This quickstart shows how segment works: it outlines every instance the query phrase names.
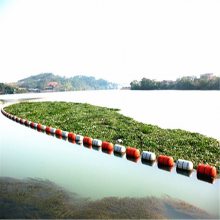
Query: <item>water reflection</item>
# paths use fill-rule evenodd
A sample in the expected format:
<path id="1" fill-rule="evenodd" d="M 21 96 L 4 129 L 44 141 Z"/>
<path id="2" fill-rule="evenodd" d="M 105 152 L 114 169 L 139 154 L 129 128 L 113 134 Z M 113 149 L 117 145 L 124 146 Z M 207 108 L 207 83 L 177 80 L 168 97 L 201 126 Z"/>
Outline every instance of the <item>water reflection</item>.
<path id="1" fill-rule="evenodd" d="M 176 167 L 176 171 L 177 173 L 188 177 L 192 176 L 192 172 L 194 171 L 182 170 Z"/>
<path id="2" fill-rule="evenodd" d="M 140 158 L 137 158 L 131 157 L 127 155 L 126 154 L 126 159 L 135 163 L 139 162 Z"/>
<path id="3" fill-rule="evenodd" d="M 166 166 L 159 164 L 157 164 L 158 168 L 165 171 L 172 172 L 170 171 L 174 168 L 172 167 Z"/>
<path id="4" fill-rule="evenodd" d="M 142 164 L 150 166 L 154 166 L 156 163 L 155 161 L 151 161 L 145 160 L 141 158 L 141 160 Z"/>
<path id="5" fill-rule="evenodd" d="M 103 153 L 111 155 L 113 152 L 113 150 L 101 149 Z"/>
<path id="6" fill-rule="evenodd" d="M 197 173 L 197 176 L 198 180 L 205 181 L 212 184 L 214 183 L 215 179 L 211 177 Z"/>
<path id="7" fill-rule="evenodd" d="M 126 156 L 126 154 L 125 153 L 121 153 L 117 152 L 114 151 L 114 156 L 121 158 L 125 158 Z"/>
<path id="8" fill-rule="evenodd" d="M 84 142 L 83 146 L 89 149 L 92 149 L 92 145 L 86 144 Z"/>
<path id="9" fill-rule="evenodd" d="M 95 146 L 93 144 L 92 149 L 97 151 L 101 151 L 101 147 Z"/>
<path id="10" fill-rule="evenodd" d="M 0 178 L 0 203 L 2 204 L 1 209 L 0 218 L 33 218 L 37 219 L 44 218 L 42 219 L 51 218 L 58 219 L 62 218 L 77 219 L 95 219 L 99 218 L 106 219 L 121 218 L 126 219 L 130 218 L 155 219 L 180 218 L 186 218 L 209 219 L 215 217 L 215 216 L 210 215 L 205 211 L 180 200 L 176 200 L 170 197 L 159 198 L 155 197 L 130 198 L 128 197 L 107 197 L 96 200 L 92 200 L 89 198 L 82 197 L 75 193 L 66 191 L 66 190 L 52 182 L 39 179 L 22 179 L 6 178 Z"/>

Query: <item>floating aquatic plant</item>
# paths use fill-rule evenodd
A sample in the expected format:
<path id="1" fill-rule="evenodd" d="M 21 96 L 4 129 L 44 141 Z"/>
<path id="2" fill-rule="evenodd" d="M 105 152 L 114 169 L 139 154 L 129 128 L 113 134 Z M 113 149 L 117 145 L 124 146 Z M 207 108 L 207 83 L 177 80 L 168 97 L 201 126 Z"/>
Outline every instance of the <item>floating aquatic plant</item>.
<path id="1" fill-rule="evenodd" d="M 94 105 L 78 103 L 56 102 L 23 102 L 6 107 L 5 110 L 10 113 L 19 117 L 24 118 L 39 123 L 69 131 L 86 136 L 116 143 L 119 138 L 123 141 L 123 145 L 135 147 L 142 151 L 145 150 L 151 151 L 157 154 L 166 154 L 172 156 L 176 160 L 180 158 L 193 161 L 195 167 L 200 163 L 207 163 L 216 167 L 219 173 L 220 169 L 220 145 L 218 140 L 196 133 L 194 133 L 178 129 L 163 129 L 157 126 L 138 122 L 131 118 L 120 114 L 118 109 L 94 106 Z"/>

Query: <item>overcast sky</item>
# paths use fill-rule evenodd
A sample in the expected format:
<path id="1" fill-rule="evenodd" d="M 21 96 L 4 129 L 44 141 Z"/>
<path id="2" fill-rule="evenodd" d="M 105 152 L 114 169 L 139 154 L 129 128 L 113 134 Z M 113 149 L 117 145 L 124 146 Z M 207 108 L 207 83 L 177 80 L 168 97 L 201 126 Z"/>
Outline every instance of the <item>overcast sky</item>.
<path id="1" fill-rule="evenodd" d="M 139 80 L 143 77 L 154 79 L 175 79 L 181 76 L 188 75 L 198 76 L 204 73 L 213 73 L 220 76 L 220 0 L 214 0 L 109 0 L 0 0 L 0 82 L 11 82 L 35 74 L 46 72 L 52 72 L 59 75 L 71 76 L 78 75 L 89 75 L 121 83 L 128 83 L 135 79 Z"/>

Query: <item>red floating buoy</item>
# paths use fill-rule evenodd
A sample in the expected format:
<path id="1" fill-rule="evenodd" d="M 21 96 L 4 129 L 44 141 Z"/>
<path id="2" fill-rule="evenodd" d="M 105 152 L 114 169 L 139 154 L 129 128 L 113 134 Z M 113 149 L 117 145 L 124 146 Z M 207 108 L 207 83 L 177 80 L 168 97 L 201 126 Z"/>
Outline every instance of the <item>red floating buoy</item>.
<path id="1" fill-rule="evenodd" d="M 56 129 L 55 134 L 57 136 L 62 136 L 62 130 L 60 129 Z"/>
<path id="2" fill-rule="evenodd" d="M 50 129 L 52 129 L 48 126 L 46 126 L 46 130 L 45 128 L 46 134 L 50 134 Z"/>
<path id="3" fill-rule="evenodd" d="M 42 129 L 42 125 L 41 124 L 37 124 L 37 131 L 41 131 Z"/>
<path id="4" fill-rule="evenodd" d="M 24 121 L 21 117 L 20 120 L 20 124 L 24 124 Z"/>
<path id="5" fill-rule="evenodd" d="M 213 166 L 211 166 L 207 164 L 199 164 L 197 168 L 197 174 L 209 177 L 214 178 L 217 176 L 217 172 L 215 167 Z"/>
<path id="6" fill-rule="evenodd" d="M 25 120 L 24 124 L 26 125 L 24 126 L 28 126 L 28 120 Z"/>
<path id="7" fill-rule="evenodd" d="M 76 134 L 72 133 L 74 132 L 69 132 L 68 135 L 68 139 L 72 141 L 75 141 L 76 137 Z"/>
<path id="8" fill-rule="evenodd" d="M 174 161 L 172 157 L 164 155 L 159 155 L 157 159 L 158 164 L 160 165 L 172 167 L 174 166 Z"/>
<path id="9" fill-rule="evenodd" d="M 112 143 L 104 141 L 104 143 L 103 141 L 101 146 L 103 150 L 109 151 L 113 151 L 114 146 L 113 145 Z"/>
<path id="10" fill-rule="evenodd" d="M 139 149 L 131 147 L 128 146 L 126 149 L 126 155 L 129 157 L 135 158 L 139 158 L 140 157 L 140 153 Z"/>
<path id="11" fill-rule="evenodd" d="M 34 128 L 35 123 L 33 122 L 31 122 L 30 125 L 31 128 Z"/>
<path id="12" fill-rule="evenodd" d="M 92 141 L 94 140 L 90 137 L 85 136 L 83 139 L 83 144 L 90 146 L 92 146 Z"/>

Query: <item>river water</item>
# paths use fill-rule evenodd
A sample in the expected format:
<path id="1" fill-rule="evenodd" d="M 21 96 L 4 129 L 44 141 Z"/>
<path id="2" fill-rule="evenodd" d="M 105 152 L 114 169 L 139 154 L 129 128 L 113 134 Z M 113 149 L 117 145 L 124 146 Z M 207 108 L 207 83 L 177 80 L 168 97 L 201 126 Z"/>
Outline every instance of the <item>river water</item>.
<path id="1" fill-rule="evenodd" d="M 39 178 L 49 180 L 59 185 L 72 192 L 76 192 L 83 197 L 88 197 L 92 199 L 115 196 L 120 197 L 137 197 L 154 196 L 160 198 L 167 195 L 175 199 L 179 199 L 202 209 L 215 216 L 220 216 L 219 206 L 220 182 L 218 179 L 212 184 L 197 179 L 195 170 L 190 177 L 176 173 L 175 167 L 169 172 L 158 168 L 156 164 L 152 166 L 143 164 L 139 161 L 135 163 L 126 159 L 107 154 L 96 150 L 77 145 L 55 138 L 25 127 L 16 123 L 0 114 L 0 131 L 1 137 L 0 141 L 1 151 L 1 176 L 17 178 Z M 163 94 L 163 92 L 117 91 L 84 91 L 82 92 L 69 92 L 57 93 L 35 94 L 9 95 L 0 97 L 1 100 L 12 101 L 23 98 L 43 98 L 43 100 L 82 102 L 87 102 L 95 105 L 120 108 L 122 113 L 144 122 L 161 125 L 161 127 L 178 128 L 183 128 L 215 137 L 220 139 L 217 131 L 220 131 L 219 118 L 220 106 L 218 101 L 220 92 L 178 92 L 168 91 Z"/>

